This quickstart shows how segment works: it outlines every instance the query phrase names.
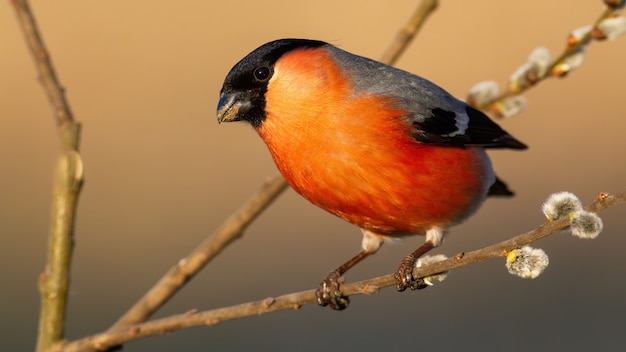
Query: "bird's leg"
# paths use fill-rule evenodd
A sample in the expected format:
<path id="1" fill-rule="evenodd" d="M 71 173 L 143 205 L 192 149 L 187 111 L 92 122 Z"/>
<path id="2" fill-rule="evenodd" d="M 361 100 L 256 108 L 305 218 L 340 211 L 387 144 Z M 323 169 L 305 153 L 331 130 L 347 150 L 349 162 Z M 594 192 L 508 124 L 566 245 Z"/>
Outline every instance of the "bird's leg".
<path id="1" fill-rule="evenodd" d="M 320 284 L 316 292 L 317 301 L 320 306 L 324 306 L 328 305 L 335 310 L 342 310 L 348 307 L 349 303 L 349 297 L 343 295 L 340 289 L 340 286 L 344 280 L 341 280 L 342 275 L 352 267 L 372 253 L 363 250 L 355 256 L 330 273 Z"/>
<path id="2" fill-rule="evenodd" d="M 426 239 L 425 243 L 404 258 L 394 275 L 397 290 L 401 292 L 409 288 L 412 290 L 422 289 L 428 286 L 422 278 L 415 279 L 413 276 L 413 271 L 416 261 L 423 255 L 432 249 L 438 246 L 442 241 L 444 233 L 440 228 L 430 228 L 426 233 Z"/>
<path id="3" fill-rule="evenodd" d="M 404 258 L 394 275 L 396 282 L 396 287 L 398 291 L 403 291 L 407 288 L 411 288 L 413 290 L 422 289 L 428 286 L 422 278 L 416 279 L 413 276 L 413 269 L 418 258 L 430 250 L 435 247 L 431 242 L 427 241 L 416 250 Z"/>
<path id="4" fill-rule="evenodd" d="M 362 249 L 358 254 L 333 271 L 321 282 L 316 291 L 317 302 L 321 306 L 329 305 L 333 310 L 344 310 L 349 304 L 349 298 L 343 295 L 340 289 L 342 282 L 342 275 L 362 260 L 377 251 L 384 241 L 384 237 L 376 234 L 367 230 L 362 229 L 363 234 Z"/>

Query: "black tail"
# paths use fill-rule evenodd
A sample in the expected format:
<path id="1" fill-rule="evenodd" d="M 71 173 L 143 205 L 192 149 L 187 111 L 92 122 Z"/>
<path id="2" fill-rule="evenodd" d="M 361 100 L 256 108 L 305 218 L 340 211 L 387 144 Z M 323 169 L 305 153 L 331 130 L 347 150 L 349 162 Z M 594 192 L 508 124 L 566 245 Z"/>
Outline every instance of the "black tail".
<path id="1" fill-rule="evenodd" d="M 490 187 L 487 195 L 489 196 L 510 197 L 514 196 L 516 194 L 514 192 L 510 190 L 506 184 L 502 180 L 497 177 L 494 183 Z"/>

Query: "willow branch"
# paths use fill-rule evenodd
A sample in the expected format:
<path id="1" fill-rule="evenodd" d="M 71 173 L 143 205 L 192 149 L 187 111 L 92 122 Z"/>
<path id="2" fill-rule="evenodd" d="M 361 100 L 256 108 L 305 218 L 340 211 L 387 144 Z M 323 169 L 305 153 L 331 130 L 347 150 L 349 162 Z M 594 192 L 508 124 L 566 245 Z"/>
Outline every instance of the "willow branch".
<path id="1" fill-rule="evenodd" d="M 580 50 L 594 39 L 594 30 L 591 30 L 573 43 L 569 43 L 558 57 L 553 60 L 543 75 L 541 76 L 532 77 L 532 79 L 528 79 L 527 84 L 520 86 L 515 89 L 507 89 L 497 96 L 482 104 L 477 105 L 478 109 L 493 111 L 498 111 L 497 104 L 507 98 L 518 95 L 526 91 L 535 86 L 539 83 L 551 77 L 563 77 L 565 76 L 553 75 L 555 68 L 569 57 Z M 616 10 L 608 6 L 607 7 L 593 24 L 592 28 L 597 29 L 600 23 L 604 20 L 612 16 L 616 13 Z"/>
<path id="2" fill-rule="evenodd" d="M 580 49 L 589 43 L 593 38 L 592 33 L 594 32 L 590 31 L 583 35 L 577 42 L 571 45 L 567 46 L 557 59 L 554 60 L 552 64 L 548 70 L 548 72 L 552 71 L 557 65 L 571 55 L 575 53 Z M 614 14 L 615 10 L 609 7 L 607 7 L 595 22 L 592 27 L 597 28 L 600 23 Z"/>
<path id="3" fill-rule="evenodd" d="M 61 85 L 53 67 L 51 59 L 40 34 L 33 14 L 27 0 L 13 0 L 12 2 L 19 25 L 23 33 L 25 41 L 34 61 L 39 78 L 51 106 L 62 147 L 62 152 L 57 163 L 53 193 L 52 213 L 45 270 L 40 276 L 39 281 L 41 300 L 37 346 L 37 351 L 45 351 L 53 344 L 63 339 L 68 291 L 77 203 L 82 184 L 83 174 L 83 165 L 78 151 L 79 147 L 80 125 L 75 122 Z"/>
<path id="4" fill-rule="evenodd" d="M 94 349 L 100 350 L 134 340 L 154 335 L 168 333 L 179 329 L 196 326 L 212 326 L 224 321 L 264 314 L 281 310 L 297 309 L 306 304 L 316 303 L 315 290 L 308 290 L 222 308 L 204 311 L 191 311 L 181 314 L 94 335 L 75 341 L 59 347 L 58 351 L 69 352 L 88 351 Z M 557 221 L 547 222 L 532 230 L 512 238 L 481 249 L 465 253 L 460 253 L 451 258 L 415 269 L 413 274 L 416 278 L 429 276 L 495 258 L 502 258 L 506 252 L 562 231 L 569 226 L 569 218 L 565 217 Z M 341 286 L 343 295 L 372 294 L 378 293 L 381 288 L 395 285 L 394 274 L 390 274 Z M 626 193 L 615 195 L 603 196 L 586 208 L 596 213 L 626 201 Z"/>
<path id="5" fill-rule="evenodd" d="M 287 184 L 282 176 L 275 176 L 254 195 L 247 204 L 226 220 L 218 230 L 197 247 L 187 257 L 176 264 L 108 330 L 113 330 L 145 321 L 168 300 L 214 257 L 233 241 L 240 237 L 245 228 L 287 188 Z M 400 30 L 393 43 L 384 55 L 383 62 L 391 64 L 401 55 L 428 16 L 436 9 L 437 0 L 424 0 L 420 4 L 406 26 Z"/>

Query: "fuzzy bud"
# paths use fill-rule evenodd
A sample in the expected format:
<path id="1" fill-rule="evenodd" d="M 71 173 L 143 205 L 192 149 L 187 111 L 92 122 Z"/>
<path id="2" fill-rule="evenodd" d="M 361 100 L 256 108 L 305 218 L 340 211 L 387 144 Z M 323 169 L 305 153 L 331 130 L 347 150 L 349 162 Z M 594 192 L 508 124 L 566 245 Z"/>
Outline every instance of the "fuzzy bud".
<path id="1" fill-rule="evenodd" d="M 547 72 L 552 62 L 552 58 L 548 49 L 544 47 L 539 47 L 534 49 L 529 58 L 528 62 L 530 66 L 532 72 L 539 78 L 543 77 Z"/>
<path id="2" fill-rule="evenodd" d="M 494 81 L 485 81 L 475 84 L 470 90 L 467 98 L 467 102 L 471 105 L 477 107 L 485 106 L 494 100 L 499 94 L 499 89 L 498 84 Z"/>
<path id="3" fill-rule="evenodd" d="M 553 67 L 551 74 L 558 77 L 563 77 L 574 70 L 581 66 L 583 62 L 585 57 L 585 53 L 583 49 L 579 48 L 575 52 L 563 59 L 563 60 Z"/>
<path id="4" fill-rule="evenodd" d="M 503 118 L 509 118 L 514 116 L 520 113 L 525 109 L 528 104 L 528 102 L 526 98 L 520 95 L 516 95 L 501 100 L 493 104 L 488 109 L 497 116 Z"/>
<path id="5" fill-rule="evenodd" d="M 512 92 L 519 92 L 531 85 L 530 81 L 531 81 L 528 77 L 530 72 L 530 68 L 531 68 L 529 63 L 525 63 L 516 69 L 509 79 L 509 90 Z"/>
<path id="6" fill-rule="evenodd" d="M 509 80 L 509 90 L 512 92 L 519 92 L 533 85 L 538 81 L 545 76 L 551 64 L 551 56 L 547 48 L 543 47 L 535 48 L 530 55 L 527 62 L 518 68 L 511 76 Z"/>
<path id="7" fill-rule="evenodd" d="M 510 274 L 512 274 L 522 278 L 535 278 L 541 274 L 549 264 L 549 259 L 546 253 L 542 249 L 534 248 L 527 246 L 522 246 L 524 247 L 507 252 L 506 257 L 506 266 Z"/>
<path id="8" fill-rule="evenodd" d="M 571 47 L 572 46 L 582 43 L 583 45 L 588 43 L 590 39 L 587 35 L 593 30 L 593 25 L 586 25 L 588 26 L 581 27 L 576 29 L 569 34 L 567 41 L 567 45 Z"/>
<path id="9" fill-rule="evenodd" d="M 606 39 L 611 40 L 615 40 L 622 35 L 626 33 L 626 18 L 621 16 L 611 17 L 602 20 L 592 32 L 592 35 L 595 39 L 600 40 Z"/>
<path id="10" fill-rule="evenodd" d="M 603 223 L 600 217 L 595 213 L 583 210 L 580 210 L 570 214 L 570 224 L 572 235 L 580 238 L 587 239 L 593 239 L 597 237 L 603 228 Z"/>
<path id="11" fill-rule="evenodd" d="M 426 255 L 420 258 L 416 261 L 415 266 L 417 268 L 448 259 L 446 255 L 440 254 L 435 255 Z M 447 277 L 448 271 L 428 276 L 423 278 L 424 283 L 429 286 L 433 286 L 434 285 L 433 281 L 435 280 L 441 282 Z"/>
<path id="12" fill-rule="evenodd" d="M 558 192 L 550 195 L 542 205 L 542 211 L 549 221 L 554 221 L 565 216 L 569 216 L 571 213 L 582 210 L 582 204 L 578 197 L 569 192 Z"/>

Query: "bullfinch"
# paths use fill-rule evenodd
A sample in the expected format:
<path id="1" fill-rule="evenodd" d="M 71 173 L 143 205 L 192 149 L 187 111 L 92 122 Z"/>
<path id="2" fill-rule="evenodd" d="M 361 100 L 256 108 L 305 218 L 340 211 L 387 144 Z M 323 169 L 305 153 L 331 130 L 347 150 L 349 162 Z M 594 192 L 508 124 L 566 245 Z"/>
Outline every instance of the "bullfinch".
<path id="1" fill-rule="evenodd" d="M 512 195 L 505 184 L 496 178 L 485 148 L 526 149 L 525 145 L 506 132 L 479 110 L 457 99 L 440 87 L 421 77 L 367 58 L 349 53 L 323 41 L 300 39 L 281 39 L 264 44 L 247 55 L 230 70 L 221 89 L 217 111 L 218 122 L 243 121 L 249 123 L 265 142 L 277 167 L 293 189 L 315 205 L 361 228 L 363 236 L 361 252 L 326 276 L 316 291 L 318 304 L 340 310 L 348 306 L 349 298 L 341 293 L 341 276 L 353 266 L 379 249 L 385 240 L 413 235 L 425 235 L 425 243 L 404 258 L 394 275 L 398 291 L 426 287 L 424 280 L 413 278 L 412 271 L 418 258 L 441 243 L 449 227 L 461 222 L 477 210 L 488 195 Z"/>

